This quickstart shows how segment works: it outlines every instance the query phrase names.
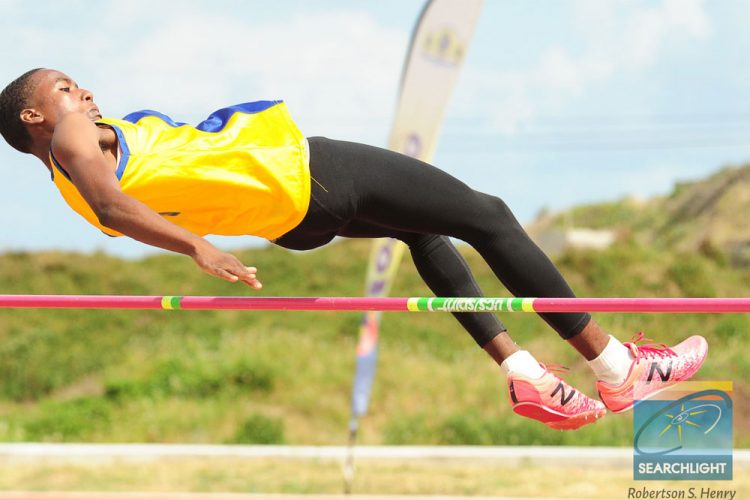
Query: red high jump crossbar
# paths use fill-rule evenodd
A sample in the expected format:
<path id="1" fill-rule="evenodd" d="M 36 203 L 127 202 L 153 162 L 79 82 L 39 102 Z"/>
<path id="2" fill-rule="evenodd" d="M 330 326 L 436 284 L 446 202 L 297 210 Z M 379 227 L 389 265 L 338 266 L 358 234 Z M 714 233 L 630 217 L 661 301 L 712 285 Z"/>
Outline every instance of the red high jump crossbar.
<path id="1" fill-rule="evenodd" d="M 459 298 L 419 297 L 386 298 L 370 297 L 288 297 L 168 296 L 64 295 L 0 295 L 0 308 L 120 309 L 207 310 L 361 311 L 448 312 L 628 312 L 653 313 L 750 313 L 750 298 L 503 298 L 463 297 Z"/>

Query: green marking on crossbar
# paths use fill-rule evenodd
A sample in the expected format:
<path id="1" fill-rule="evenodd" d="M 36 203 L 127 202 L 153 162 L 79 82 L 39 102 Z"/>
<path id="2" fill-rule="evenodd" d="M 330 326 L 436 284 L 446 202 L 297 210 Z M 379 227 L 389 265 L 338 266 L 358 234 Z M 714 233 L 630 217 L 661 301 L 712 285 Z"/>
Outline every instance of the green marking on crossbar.
<path id="1" fill-rule="evenodd" d="M 181 302 L 182 296 L 163 296 L 161 300 L 161 305 L 164 310 L 177 310 L 181 309 Z"/>

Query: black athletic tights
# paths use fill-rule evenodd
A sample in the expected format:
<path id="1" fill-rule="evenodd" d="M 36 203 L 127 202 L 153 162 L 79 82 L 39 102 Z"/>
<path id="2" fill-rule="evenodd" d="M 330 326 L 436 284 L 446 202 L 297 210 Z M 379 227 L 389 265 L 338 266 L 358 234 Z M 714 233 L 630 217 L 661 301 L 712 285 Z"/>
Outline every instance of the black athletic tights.
<path id="1" fill-rule="evenodd" d="M 298 226 L 275 241 L 277 245 L 294 250 L 307 250 L 326 244 L 336 236 L 359 238 L 391 237 L 399 239 L 408 245 L 417 270 L 435 295 L 447 297 L 483 296 L 466 263 L 449 240 L 449 236 L 465 241 L 478 251 L 507 289 L 517 297 L 574 297 L 573 292 L 548 258 L 529 238 L 504 202 L 499 198 L 475 191 L 445 172 L 413 158 L 387 150 L 355 143 L 313 137 L 309 139 L 312 188 L 310 207 L 307 214 Z M 493 313 L 455 313 L 454 316 L 482 347 L 505 328 Z M 542 313 L 541 317 L 565 339 L 578 334 L 589 321 L 590 315 L 581 313 Z"/>

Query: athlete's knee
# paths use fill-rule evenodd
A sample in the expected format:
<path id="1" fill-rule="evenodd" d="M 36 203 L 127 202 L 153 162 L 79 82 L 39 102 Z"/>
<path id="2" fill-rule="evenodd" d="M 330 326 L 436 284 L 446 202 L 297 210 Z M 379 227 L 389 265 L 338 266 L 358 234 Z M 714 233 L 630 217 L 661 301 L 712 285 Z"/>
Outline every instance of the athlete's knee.
<path id="1" fill-rule="evenodd" d="M 473 244 L 482 242 L 486 243 L 490 240 L 512 238 L 516 233 L 523 232 L 522 227 L 509 207 L 500 197 L 479 193 L 477 193 L 477 201 L 474 211 L 474 219 L 469 226 L 469 232 L 467 241 Z"/>
<path id="2" fill-rule="evenodd" d="M 481 201 L 484 213 L 493 218 L 494 219 L 501 219 L 515 222 L 516 218 L 508 205 L 499 197 L 491 195 L 483 195 Z"/>

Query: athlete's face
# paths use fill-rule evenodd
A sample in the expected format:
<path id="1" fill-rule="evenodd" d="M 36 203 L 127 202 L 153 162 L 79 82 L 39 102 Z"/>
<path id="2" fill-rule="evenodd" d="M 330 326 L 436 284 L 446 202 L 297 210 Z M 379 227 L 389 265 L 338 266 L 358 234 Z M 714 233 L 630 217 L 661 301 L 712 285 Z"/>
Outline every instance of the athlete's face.
<path id="1" fill-rule="evenodd" d="M 21 119 L 28 123 L 44 124 L 52 129 L 67 113 L 80 113 L 84 114 L 93 121 L 102 118 L 100 112 L 93 99 L 93 93 L 85 89 L 80 88 L 70 77 L 57 70 L 43 69 L 32 75 L 33 90 L 27 108 L 21 112 Z"/>

